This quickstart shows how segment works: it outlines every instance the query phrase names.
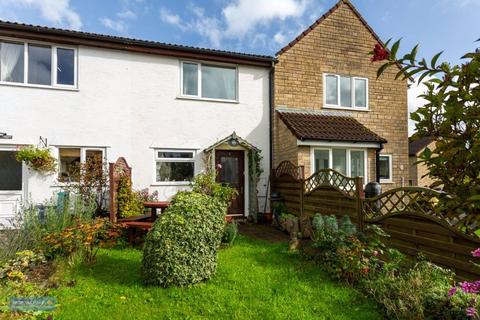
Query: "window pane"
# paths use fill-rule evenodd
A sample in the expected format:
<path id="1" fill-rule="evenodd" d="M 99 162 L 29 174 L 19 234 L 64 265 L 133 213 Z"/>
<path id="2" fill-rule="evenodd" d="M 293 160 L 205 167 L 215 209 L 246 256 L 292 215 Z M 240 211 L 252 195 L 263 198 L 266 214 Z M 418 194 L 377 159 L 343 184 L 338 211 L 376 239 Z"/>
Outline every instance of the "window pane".
<path id="1" fill-rule="evenodd" d="M 33 45 L 28 45 L 28 83 L 33 84 L 47 85 L 51 85 L 51 48 L 49 47 Z"/>
<path id="2" fill-rule="evenodd" d="M 344 107 L 350 107 L 352 106 L 351 99 L 351 93 L 352 95 L 351 88 L 351 78 L 349 77 L 340 77 L 340 82 L 341 106 Z"/>
<path id="3" fill-rule="evenodd" d="M 338 105 L 338 91 L 337 76 L 327 75 L 326 78 L 326 93 L 325 91 L 326 97 L 326 103 L 330 105 Z"/>
<path id="4" fill-rule="evenodd" d="M 326 169 L 329 168 L 329 150 L 315 150 L 314 154 L 315 160 L 315 166 L 314 168 L 315 172 L 322 169 Z"/>
<path id="5" fill-rule="evenodd" d="M 355 106 L 358 107 L 366 107 L 366 85 L 367 81 L 363 79 L 355 79 Z"/>
<path id="6" fill-rule="evenodd" d="M 183 63 L 183 94 L 185 95 L 189 95 L 198 96 L 198 68 L 197 64 L 185 63 Z"/>
<path id="7" fill-rule="evenodd" d="M 16 160 L 16 152 L 10 151 L 0 151 L 0 191 L 17 191 L 22 190 L 22 164 Z"/>
<path id="8" fill-rule="evenodd" d="M 160 161 L 156 163 L 156 182 L 169 182 L 176 181 L 178 182 L 189 181 L 193 178 L 194 172 L 194 162 L 160 162 Z"/>
<path id="9" fill-rule="evenodd" d="M 4 43 L 0 43 L 0 81 L 23 83 L 24 81 L 24 44 L 19 44 L 3 42 Z"/>
<path id="10" fill-rule="evenodd" d="M 202 97 L 207 98 L 217 99 L 236 100 L 236 68 L 230 68 L 220 67 L 214 66 L 202 65 Z"/>
<path id="11" fill-rule="evenodd" d="M 74 55 L 75 53 L 73 49 L 67 49 L 57 48 L 57 84 L 68 85 L 74 85 Z"/>
<path id="12" fill-rule="evenodd" d="M 169 152 L 159 151 L 158 154 L 158 158 L 182 158 L 189 159 L 193 158 L 193 153 L 191 152 Z"/>
<path id="13" fill-rule="evenodd" d="M 79 177 L 80 163 L 80 149 L 74 148 L 59 148 L 60 165 L 59 180 L 62 181 L 78 181 Z"/>
<path id="14" fill-rule="evenodd" d="M 390 180 L 391 179 L 390 164 L 390 157 L 386 156 L 379 156 L 379 175 L 380 179 Z"/>
<path id="15" fill-rule="evenodd" d="M 347 174 L 346 165 L 347 164 L 346 157 L 346 149 L 333 149 L 332 152 L 333 169 L 345 175 Z"/>
<path id="16" fill-rule="evenodd" d="M 364 152 L 362 151 L 351 151 L 350 155 L 351 159 L 350 158 L 351 166 L 351 177 L 355 177 L 360 176 L 364 177 L 365 175 L 365 171 Z"/>

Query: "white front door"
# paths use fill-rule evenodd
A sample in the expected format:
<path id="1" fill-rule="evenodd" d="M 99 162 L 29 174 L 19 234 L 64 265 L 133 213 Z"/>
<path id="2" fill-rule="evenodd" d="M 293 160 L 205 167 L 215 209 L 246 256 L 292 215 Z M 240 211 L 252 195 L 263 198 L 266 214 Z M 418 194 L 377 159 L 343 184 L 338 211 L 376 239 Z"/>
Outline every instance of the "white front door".
<path id="1" fill-rule="evenodd" d="M 0 149 L 0 229 L 9 226 L 19 211 L 22 199 L 23 192 L 22 169 L 22 164 L 16 160 L 16 151 L 10 150 L 4 150 Z"/>

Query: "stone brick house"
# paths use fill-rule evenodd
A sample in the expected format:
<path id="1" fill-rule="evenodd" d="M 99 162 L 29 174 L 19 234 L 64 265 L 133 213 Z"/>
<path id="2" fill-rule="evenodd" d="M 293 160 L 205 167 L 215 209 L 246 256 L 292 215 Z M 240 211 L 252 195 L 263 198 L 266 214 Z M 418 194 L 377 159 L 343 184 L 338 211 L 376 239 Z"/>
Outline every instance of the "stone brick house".
<path id="1" fill-rule="evenodd" d="M 409 142 L 409 169 L 410 175 L 409 184 L 413 186 L 429 187 L 435 180 L 434 180 L 427 176 L 428 170 L 427 166 L 423 163 L 416 163 L 419 159 L 420 155 L 427 147 L 432 151 L 435 147 L 435 143 L 433 138 L 427 137 L 422 137 L 422 138 Z"/>
<path id="2" fill-rule="evenodd" d="M 348 0 L 340 0 L 337 4 L 295 39 L 277 53 L 274 78 L 273 119 L 273 167 L 286 160 L 305 167 L 305 177 L 322 168 L 332 168 L 351 176 L 364 176 L 366 181 L 380 181 L 384 190 L 408 184 L 409 178 L 407 80 L 394 80 L 397 69 L 393 68 L 378 79 L 376 73 L 381 63 L 371 63 L 368 54 L 374 46 L 381 41 L 360 14 Z"/>

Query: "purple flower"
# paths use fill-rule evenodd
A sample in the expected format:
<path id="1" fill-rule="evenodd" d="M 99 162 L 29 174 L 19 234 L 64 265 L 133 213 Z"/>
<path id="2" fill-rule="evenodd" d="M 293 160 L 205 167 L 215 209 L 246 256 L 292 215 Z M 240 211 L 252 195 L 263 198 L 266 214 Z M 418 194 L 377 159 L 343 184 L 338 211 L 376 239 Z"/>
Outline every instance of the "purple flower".
<path id="1" fill-rule="evenodd" d="M 457 287 L 454 287 L 450 288 L 448 292 L 448 296 L 450 297 L 456 294 L 457 290 Z"/>
<path id="2" fill-rule="evenodd" d="M 480 257 L 480 248 L 478 248 L 470 253 L 473 255 L 471 256 L 476 257 Z"/>
<path id="3" fill-rule="evenodd" d="M 474 317 L 477 315 L 477 311 L 476 308 L 472 307 L 468 307 L 466 310 L 466 315 L 469 317 Z"/>
<path id="4" fill-rule="evenodd" d="M 466 281 L 460 284 L 460 285 L 464 293 L 471 293 L 475 294 L 479 292 L 480 290 L 480 281 L 470 282 L 466 282 Z"/>

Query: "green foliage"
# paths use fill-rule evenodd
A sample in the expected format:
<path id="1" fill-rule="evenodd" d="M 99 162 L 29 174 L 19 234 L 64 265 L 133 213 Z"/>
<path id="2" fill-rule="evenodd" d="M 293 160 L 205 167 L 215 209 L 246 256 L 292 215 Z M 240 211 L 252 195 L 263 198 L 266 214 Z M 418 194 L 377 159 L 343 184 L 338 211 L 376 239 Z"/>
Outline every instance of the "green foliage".
<path id="1" fill-rule="evenodd" d="M 121 319 L 217 319 L 326 319 L 339 320 L 343 319 L 370 320 L 383 319 L 376 305 L 354 289 L 331 281 L 321 269 L 315 261 L 306 261 L 299 258 L 298 254 L 286 254 L 286 244 L 280 243 L 273 244 L 239 235 L 234 246 L 219 250 L 217 275 L 209 282 L 187 287 L 173 287 L 165 289 L 153 286 L 142 286 L 138 271 L 141 263 L 142 253 L 135 249 L 117 250 L 100 250 L 96 264 L 92 267 L 79 265 L 73 274 L 76 285 L 72 287 L 63 286 L 50 294 L 57 297 L 60 306 L 52 317 L 56 319 L 82 320 L 87 319 L 109 320 L 115 317 Z"/>
<path id="2" fill-rule="evenodd" d="M 96 154 L 98 155 L 89 156 L 85 163 L 80 163 L 71 167 L 70 178 L 68 181 L 62 181 L 62 188 L 77 196 L 79 201 L 83 202 L 83 205 L 95 204 L 95 213 L 98 217 L 106 214 L 106 205 L 109 193 L 109 177 L 108 168 L 101 154 Z"/>
<path id="3" fill-rule="evenodd" d="M 44 149 L 35 147 L 31 145 L 27 146 L 24 146 L 19 149 L 16 156 L 17 161 L 22 162 L 22 161 L 28 166 L 34 170 L 43 173 L 52 173 L 56 171 L 56 160 L 51 154 L 49 149 L 45 148 Z"/>
<path id="4" fill-rule="evenodd" d="M 464 227 L 472 229 L 479 225 L 480 193 L 480 160 L 480 94 L 480 52 L 473 52 L 463 55 L 464 63 L 452 66 L 446 62 L 438 63 L 441 53 L 436 54 L 429 63 L 424 59 L 417 59 L 417 47 L 399 59 L 396 55 L 400 43 L 398 40 L 392 48 L 390 58 L 379 69 L 379 75 L 389 68 L 398 65 L 402 67 L 395 78 L 418 76 L 416 83 L 424 83 L 427 89 L 420 97 L 426 100 L 426 104 L 410 115 L 416 123 L 416 132 L 413 138 L 432 137 L 435 143 L 433 150 L 426 148 L 421 157 L 420 161 L 428 167 L 428 176 L 435 181 L 430 187 L 440 187 L 447 193 L 439 198 L 439 203 L 436 209 L 448 216 L 451 220 L 459 218 Z"/>
<path id="5" fill-rule="evenodd" d="M 133 216 L 142 215 L 144 212 L 144 206 L 143 204 L 144 200 L 139 193 L 132 191 L 132 184 L 130 178 L 127 176 L 123 176 L 119 179 L 118 186 L 117 194 L 118 212 L 120 217 L 125 218 Z"/>
<path id="6" fill-rule="evenodd" d="M 224 227 L 224 221 L 232 192 L 210 180 L 208 176 L 201 175 L 195 181 L 191 192 L 181 192 L 176 195 L 171 205 L 156 222 L 146 238 L 141 273 L 143 283 L 149 285 L 156 285 L 164 287 L 175 286 L 184 286 L 210 279 L 216 273 L 217 263 L 217 252 L 221 243 Z"/>
<path id="7" fill-rule="evenodd" d="M 36 253 L 30 250 L 24 250 L 16 253 L 16 257 L 10 260 L 3 264 L 0 268 L 0 280 L 22 280 L 25 278 L 25 274 L 29 271 L 35 266 L 47 263 L 46 259 L 44 255 L 40 253 Z"/>
<path id="8" fill-rule="evenodd" d="M 74 224 L 75 220 L 86 221 L 91 220 L 94 213 L 94 205 L 89 206 L 83 203 L 80 205 L 74 201 L 67 201 L 64 205 L 63 211 L 55 207 L 56 201 L 50 200 L 44 204 L 44 212 L 42 217 L 40 214 L 40 210 L 37 206 L 27 205 L 23 208 L 21 214 L 11 221 L 11 225 L 2 231 L 0 238 L 0 264 L 15 257 L 17 252 L 25 250 L 42 250 L 44 247 L 44 237 L 48 234 L 58 232 Z"/>
<path id="9" fill-rule="evenodd" d="M 216 198 L 222 202 L 229 203 L 232 198 L 236 195 L 237 191 L 229 187 L 216 182 L 216 173 L 213 171 L 207 171 L 207 172 L 196 175 L 191 185 L 192 192 L 199 193 L 211 196 Z"/>
<path id="10" fill-rule="evenodd" d="M 222 244 L 227 245 L 232 245 L 234 242 L 238 234 L 238 227 L 237 222 L 233 221 L 231 222 L 227 222 L 224 229 L 222 239 Z"/>
<path id="11" fill-rule="evenodd" d="M 120 235 L 119 227 L 113 224 L 107 218 L 96 218 L 95 220 L 84 222 L 76 220 L 73 225 L 58 232 L 54 232 L 47 234 L 44 238 L 45 247 L 44 250 L 49 257 L 63 256 L 69 258 L 79 253 L 85 263 L 91 264 L 95 262 L 96 253 L 100 247 L 109 247 L 113 246 Z"/>

